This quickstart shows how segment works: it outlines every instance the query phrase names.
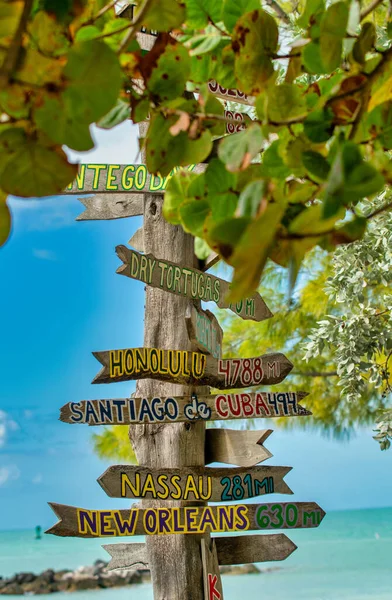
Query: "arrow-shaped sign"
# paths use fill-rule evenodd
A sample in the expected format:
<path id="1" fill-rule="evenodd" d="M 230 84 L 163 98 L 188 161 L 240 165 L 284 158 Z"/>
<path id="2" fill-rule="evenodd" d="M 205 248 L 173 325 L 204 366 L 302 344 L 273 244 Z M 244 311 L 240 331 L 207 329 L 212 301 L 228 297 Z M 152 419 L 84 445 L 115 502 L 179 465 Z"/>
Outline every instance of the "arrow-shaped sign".
<path id="1" fill-rule="evenodd" d="M 220 429 L 213 428 L 206 429 L 205 452 L 205 464 L 217 462 L 237 465 L 243 467 L 251 467 L 272 457 L 272 454 L 263 445 L 265 441 L 271 434 L 273 430 L 253 431 L 245 431 L 230 429 Z"/>
<path id="2" fill-rule="evenodd" d="M 214 539 L 207 540 L 203 537 L 201 540 L 201 550 L 203 569 L 204 595 L 204 600 L 223 600 L 223 592 L 219 569 L 217 550 Z"/>
<path id="3" fill-rule="evenodd" d="M 143 215 L 143 196 L 134 194 L 100 194 L 93 196 L 82 196 L 78 198 L 87 209 L 76 218 L 77 221 L 102 220 L 109 220 Z"/>
<path id="4" fill-rule="evenodd" d="M 127 380 L 152 379 L 174 383 L 203 386 L 207 385 L 220 389 L 241 388 L 259 385 L 271 385 L 279 383 L 286 377 L 293 367 L 292 363 L 281 353 L 268 354 L 246 359 L 232 359 L 218 360 L 209 355 L 196 352 L 150 348 L 145 347 L 93 352 L 93 356 L 104 366 L 91 383 L 108 383 Z"/>
<path id="5" fill-rule="evenodd" d="M 161 469 L 127 465 L 116 465 L 108 468 L 97 480 L 108 496 L 116 498 L 140 498 L 166 500 L 204 501 L 218 502 L 223 501 L 237 501 L 271 493 L 292 494 L 292 491 L 283 480 L 292 467 L 263 466 L 248 468 L 225 468 L 191 467 Z"/>
<path id="6" fill-rule="evenodd" d="M 210 354 L 215 358 L 220 358 L 222 353 L 222 349 L 223 331 L 219 324 L 218 320 L 212 312 L 208 310 L 203 310 L 192 305 L 187 308 L 185 316 L 185 320 L 188 334 L 190 340 L 197 349 L 201 352 Z"/>
<path id="7" fill-rule="evenodd" d="M 297 502 L 295 503 L 246 504 L 199 506 L 146 508 L 142 509 L 136 508 L 117 510 L 91 510 L 54 503 L 48 503 L 60 520 L 45 533 L 66 537 L 83 537 L 88 538 L 142 535 L 197 534 L 236 531 L 306 528 L 318 527 L 326 513 L 314 502 Z"/>
<path id="8" fill-rule="evenodd" d="M 297 546 L 284 534 L 258 534 L 242 536 L 218 537 L 213 538 L 216 544 L 219 565 L 251 564 L 249 563 L 280 561 L 284 560 L 296 550 Z M 145 569 L 149 569 L 149 562 L 146 543 L 121 543 L 102 545 L 112 558 L 107 566 L 107 570 L 124 569 L 137 569 L 139 565 Z"/>
<path id="9" fill-rule="evenodd" d="M 250 393 L 222 394 L 215 396 L 185 396 L 167 397 L 114 399 L 86 400 L 76 403 L 71 402 L 64 405 L 60 410 L 60 420 L 67 423 L 85 423 L 91 426 L 110 424 L 117 425 L 183 422 L 199 420 L 213 421 L 231 419 L 309 416 L 313 414 L 298 403 L 307 396 L 307 392 L 282 392 L 276 393 L 264 392 Z"/>
<path id="10" fill-rule="evenodd" d="M 117 273 L 143 282 L 147 284 L 174 294 L 204 301 L 213 301 L 221 308 L 228 308 L 244 319 L 248 319 L 256 321 L 261 321 L 272 317 L 273 315 L 262 298 L 258 293 L 237 303 L 231 304 L 225 300 L 229 291 L 230 283 L 212 275 L 198 270 L 182 266 L 172 262 L 155 258 L 152 254 L 141 254 L 120 244 L 116 249 L 117 256 L 125 263 L 117 269 Z"/>

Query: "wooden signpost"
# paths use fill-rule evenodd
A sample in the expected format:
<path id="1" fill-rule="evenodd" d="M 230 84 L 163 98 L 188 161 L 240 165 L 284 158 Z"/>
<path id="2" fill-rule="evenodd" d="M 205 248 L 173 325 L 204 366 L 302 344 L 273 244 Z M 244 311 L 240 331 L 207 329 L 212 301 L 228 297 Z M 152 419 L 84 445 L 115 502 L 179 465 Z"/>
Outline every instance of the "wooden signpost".
<path id="1" fill-rule="evenodd" d="M 210 354 L 217 359 L 221 357 L 222 351 L 223 330 L 220 326 L 218 321 L 214 314 L 208 310 L 205 311 L 194 306 L 188 308 L 185 317 L 186 326 L 190 340 L 199 351 L 205 353 Z"/>
<path id="2" fill-rule="evenodd" d="M 144 467 L 125 465 L 116 465 L 108 468 L 97 480 L 108 496 L 116 498 L 141 498 L 167 500 L 206 501 L 216 502 L 229 501 L 237 501 L 262 495 L 275 493 L 288 494 L 294 493 L 283 480 L 292 467 L 263 466 L 246 468 L 227 468 L 194 467 L 162 469 L 151 469 Z"/>
<path id="3" fill-rule="evenodd" d="M 272 433 L 272 429 L 261 431 L 243 431 L 231 429 L 220 429 L 213 428 L 206 429 L 205 458 L 205 463 L 208 464 L 216 462 L 237 465 L 243 467 L 251 467 L 272 457 L 272 455 L 263 445 L 265 441 Z"/>
<path id="4" fill-rule="evenodd" d="M 298 548 L 285 534 L 258 534 L 242 536 L 221 536 L 213 538 L 216 545 L 219 565 L 229 565 L 246 564 L 258 562 L 269 562 L 285 560 Z M 115 544 L 102 545 L 104 549 L 109 553 L 112 558 L 107 567 L 108 570 L 123 569 L 136 569 L 139 565 L 145 569 L 149 568 L 149 560 L 145 543 L 119 543 Z"/>
<path id="5" fill-rule="evenodd" d="M 120 244 L 116 249 L 117 256 L 125 263 L 117 269 L 117 273 L 143 282 L 153 287 L 159 288 L 171 293 L 196 300 L 213 301 L 221 308 L 228 308 L 238 315 L 247 320 L 261 321 L 272 317 L 273 315 L 262 298 L 258 293 L 237 303 L 228 303 L 225 299 L 229 291 L 230 284 L 222 279 L 195 269 L 184 267 L 173 262 L 156 258 L 151 254 L 141 254 Z"/>
<path id="6" fill-rule="evenodd" d="M 203 567 L 203 572 L 204 592 L 205 600 L 221 600 L 223 597 L 222 583 L 219 574 L 219 565 L 216 545 L 214 539 L 208 540 L 202 537 L 201 542 L 201 552 Z"/>
<path id="7" fill-rule="evenodd" d="M 104 366 L 91 383 L 108 383 L 146 378 L 190 385 L 207 385 L 220 389 L 242 388 L 258 385 L 271 385 L 279 383 L 284 380 L 294 366 L 282 353 L 273 353 L 246 359 L 216 359 L 211 356 L 196 352 L 150 348 L 144 347 L 93 352 L 94 357 Z"/>
<path id="8" fill-rule="evenodd" d="M 137 508 L 114 510 L 91 510 L 54 503 L 48 503 L 60 520 L 46 532 L 57 536 L 90 538 L 144 535 L 197 534 L 226 532 L 242 532 L 250 530 L 266 530 L 311 528 L 318 527 L 326 513 L 315 503 L 311 502 L 218 505 L 177 507 Z"/>
<path id="9" fill-rule="evenodd" d="M 71 402 L 64 405 L 60 410 L 60 420 L 69 424 L 83 423 L 93 426 L 110 424 L 115 425 L 171 423 L 178 422 L 211 421 L 232 419 L 310 416 L 312 413 L 298 403 L 307 396 L 307 392 L 286 392 L 272 393 L 268 392 L 246 393 L 240 393 L 200 396 L 195 395 L 191 396 L 155 397 L 148 398 L 136 397 L 121 399 L 84 400 L 77 403 Z"/>

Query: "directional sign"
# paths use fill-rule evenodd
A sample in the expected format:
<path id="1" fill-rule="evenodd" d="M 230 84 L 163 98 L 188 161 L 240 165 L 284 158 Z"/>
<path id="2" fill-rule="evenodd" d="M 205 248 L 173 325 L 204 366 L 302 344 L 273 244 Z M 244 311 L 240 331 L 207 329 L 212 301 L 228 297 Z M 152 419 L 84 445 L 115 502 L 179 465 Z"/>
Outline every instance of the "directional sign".
<path id="1" fill-rule="evenodd" d="M 125 263 L 117 269 L 117 273 L 143 282 L 152 286 L 183 297 L 215 302 L 221 308 L 228 308 L 244 319 L 248 319 L 256 321 L 261 321 L 272 317 L 273 315 L 262 298 L 258 293 L 237 303 L 230 304 L 225 299 L 229 291 L 230 284 L 222 279 L 195 269 L 185 267 L 169 261 L 157 259 L 151 254 L 141 254 L 120 244 L 116 249 L 117 256 Z"/>
<path id="2" fill-rule="evenodd" d="M 271 434 L 273 430 L 253 431 L 249 430 L 245 431 L 230 429 L 222 429 L 210 428 L 205 431 L 206 436 L 205 443 L 205 464 L 217 462 L 237 465 L 243 467 L 251 467 L 272 457 L 272 454 L 262 445 Z"/>
<path id="3" fill-rule="evenodd" d="M 194 306 L 189 306 L 186 311 L 185 318 L 189 339 L 199 351 L 210 354 L 217 359 L 221 357 L 222 351 L 222 347 L 223 331 L 219 324 L 218 320 L 212 312 L 208 310 L 203 310 Z"/>
<path id="4" fill-rule="evenodd" d="M 206 501 L 218 502 L 223 501 L 236 501 L 272 493 L 292 494 L 292 491 L 283 480 L 292 467 L 263 466 L 247 468 L 213 468 L 205 467 L 161 468 L 152 468 L 128 465 L 116 465 L 108 468 L 97 480 L 108 496 L 116 498 L 135 498 L 167 500 Z"/>
<path id="5" fill-rule="evenodd" d="M 234 359 L 218 360 L 209 355 L 193 352 L 142 347 L 134 348 L 93 352 L 94 357 L 104 366 L 91 383 L 108 383 L 127 380 L 152 379 L 174 383 L 204 386 L 208 385 L 220 389 L 238 388 L 259 385 L 270 385 L 279 383 L 286 377 L 293 367 L 292 363 L 281 353 L 268 354 L 246 359 Z"/>
<path id="6" fill-rule="evenodd" d="M 104 194 L 118 194 L 131 193 L 135 194 L 152 193 L 162 194 L 166 188 L 168 182 L 175 173 L 182 169 L 182 167 L 177 167 L 170 172 L 165 178 L 160 175 L 150 175 L 145 164 L 129 164 L 125 165 L 115 164 L 80 164 L 78 174 L 75 181 L 68 186 L 62 193 L 74 195 L 87 194 L 97 192 Z M 205 165 L 189 165 L 185 170 L 200 173 L 204 171 L 206 167 Z"/>
<path id="7" fill-rule="evenodd" d="M 77 221 L 102 220 L 109 220 L 143 215 L 143 196 L 139 194 L 125 194 L 124 193 L 111 195 L 105 194 L 99 194 L 92 196 L 83 196 L 78 198 L 87 209 L 76 218 Z"/>
<path id="8" fill-rule="evenodd" d="M 210 506 L 163 507 L 141 509 L 137 508 L 115 510 L 91 510 L 54 503 L 48 503 L 60 520 L 45 533 L 66 537 L 83 537 L 88 538 L 142 535 L 195 534 L 257 530 L 268 530 L 318 527 L 326 513 L 314 502 L 282 503 L 216 505 Z"/>
<path id="9" fill-rule="evenodd" d="M 184 422 L 200 420 L 210 421 L 232 419 L 309 416 L 313 414 L 298 403 L 309 394 L 305 392 L 282 392 L 276 393 L 264 392 L 250 393 L 225 394 L 206 396 L 182 396 L 168 397 L 112 399 L 86 400 L 77 403 L 71 402 L 64 405 L 60 410 L 60 420 L 67 423 L 84 423 L 92 426 L 109 424 L 118 425 Z"/>
<path id="10" fill-rule="evenodd" d="M 227 133 L 232 134 L 240 131 L 246 128 L 245 122 L 246 118 L 251 121 L 250 117 L 242 113 L 228 110 L 225 109 L 224 116 L 230 119 L 234 119 L 238 121 L 238 125 L 237 123 L 228 122 L 226 125 L 226 129 Z"/>
<path id="11" fill-rule="evenodd" d="M 296 550 L 297 546 L 284 534 L 257 534 L 255 535 L 235 536 L 225 537 L 221 536 L 213 538 L 216 545 L 219 565 L 225 565 L 248 564 L 258 562 L 267 562 L 284 560 Z M 102 546 L 110 555 L 112 559 L 107 566 L 107 570 L 124 569 L 135 569 L 139 566 L 145 569 L 149 569 L 149 562 L 146 543 L 119 543 Z"/>
<path id="12" fill-rule="evenodd" d="M 133 235 L 128 242 L 130 246 L 139 252 L 143 253 L 145 252 L 144 241 L 144 237 L 143 228 L 141 227 Z M 212 251 L 205 261 L 201 271 L 205 272 L 206 271 L 216 264 L 220 260 L 220 256 L 216 252 Z"/>
<path id="13" fill-rule="evenodd" d="M 223 600 L 223 592 L 219 569 L 217 550 L 214 539 L 207 540 L 203 538 L 201 540 L 201 550 L 203 569 L 204 597 L 205 600 Z"/>

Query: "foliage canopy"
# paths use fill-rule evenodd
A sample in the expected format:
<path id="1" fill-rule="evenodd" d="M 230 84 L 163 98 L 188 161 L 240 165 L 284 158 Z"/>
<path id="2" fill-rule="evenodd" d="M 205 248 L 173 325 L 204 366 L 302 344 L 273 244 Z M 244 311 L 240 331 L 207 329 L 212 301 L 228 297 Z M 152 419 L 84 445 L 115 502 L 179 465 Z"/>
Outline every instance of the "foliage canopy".
<path id="1" fill-rule="evenodd" d="M 364 6 L 357 0 L 340 1 L 308 0 L 299 3 L 252 0 L 143 0 L 133 12 L 133 21 L 126 11 L 116 16 L 115 1 L 93 0 L 1 0 L 0 7 L 0 185 L 1 241 L 6 241 L 11 219 L 6 205 L 7 193 L 25 197 L 52 195 L 60 192 L 75 177 L 77 166 L 69 163 L 62 145 L 81 151 L 93 148 L 89 127 L 93 123 L 108 129 L 131 117 L 135 123 L 149 118 L 150 125 L 144 142 L 147 166 L 152 173 L 168 174 L 175 166 L 209 162 L 204 174 L 180 172 L 170 180 L 165 201 L 165 216 L 199 238 L 198 251 L 203 256 L 213 247 L 234 270 L 231 298 L 235 300 L 256 289 L 268 257 L 289 269 L 292 286 L 305 254 L 316 245 L 328 250 L 361 239 L 369 221 L 390 204 L 362 213 L 359 201 L 370 200 L 392 180 L 390 161 L 392 109 L 392 28 L 386 3 L 376 0 Z M 249 117 L 239 126 L 207 84 L 212 81 L 247 95 Z M 151 50 L 145 51 L 139 32 L 142 26 L 158 32 Z"/>

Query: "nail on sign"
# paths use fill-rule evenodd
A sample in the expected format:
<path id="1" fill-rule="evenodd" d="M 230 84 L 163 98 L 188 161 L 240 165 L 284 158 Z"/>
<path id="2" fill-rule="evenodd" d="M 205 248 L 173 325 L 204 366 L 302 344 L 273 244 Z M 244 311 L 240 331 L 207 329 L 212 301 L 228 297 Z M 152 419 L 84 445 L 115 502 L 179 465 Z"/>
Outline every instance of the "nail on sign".
<path id="1" fill-rule="evenodd" d="M 298 403 L 308 395 L 304 392 L 282 392 L 276 393 L 258 392 L 256 393 L 239 393 L 204 396 L 189 396 L 115 399 L 85 400 L 77 403 L 71 402 L 64 405 L 60 410 L 60 420 L 70 424 L 83 423 L 93 426 L 109 424 L 119 425 L 138 424 L 148 424 L 182 422 L 201 420 L 211 421 L 233 419 L 310 416 L 312 413 Z"/>
<path id="2" fill-rule="evenodd" d="M 268 530 L 318 527 L 326 513 L 314 502 L 279 503 L 220 505 L 198 507 L 190 506 L 182 507 L 136 508 L 116 510 L 91 510 L 54 503 L 48 503 L 60 520 L 45 533 L 66 537 L 83 537 L 87 538 L 144 535 L 195 534 L 257 530 Z"/>
<path id="3" fill-rule="evenodd" d="M 174 294 L 204 301 L 213 301 L 221 308 L 228 308 L 244 319 L 259 321 L 270 318 L 273 316 L 260 294 L 256 293 L 251 297 L 234 304 L 225 301 L 231 285 L 222 279 L 196 269 L 188 268 L 166 260 L 160 260 L 149 254 L 141 254 L 122 245 L 115 248 L 117 255 L 124 264 L 117 269 L 117 273 L 143 282 L 147 284 Z"/>

